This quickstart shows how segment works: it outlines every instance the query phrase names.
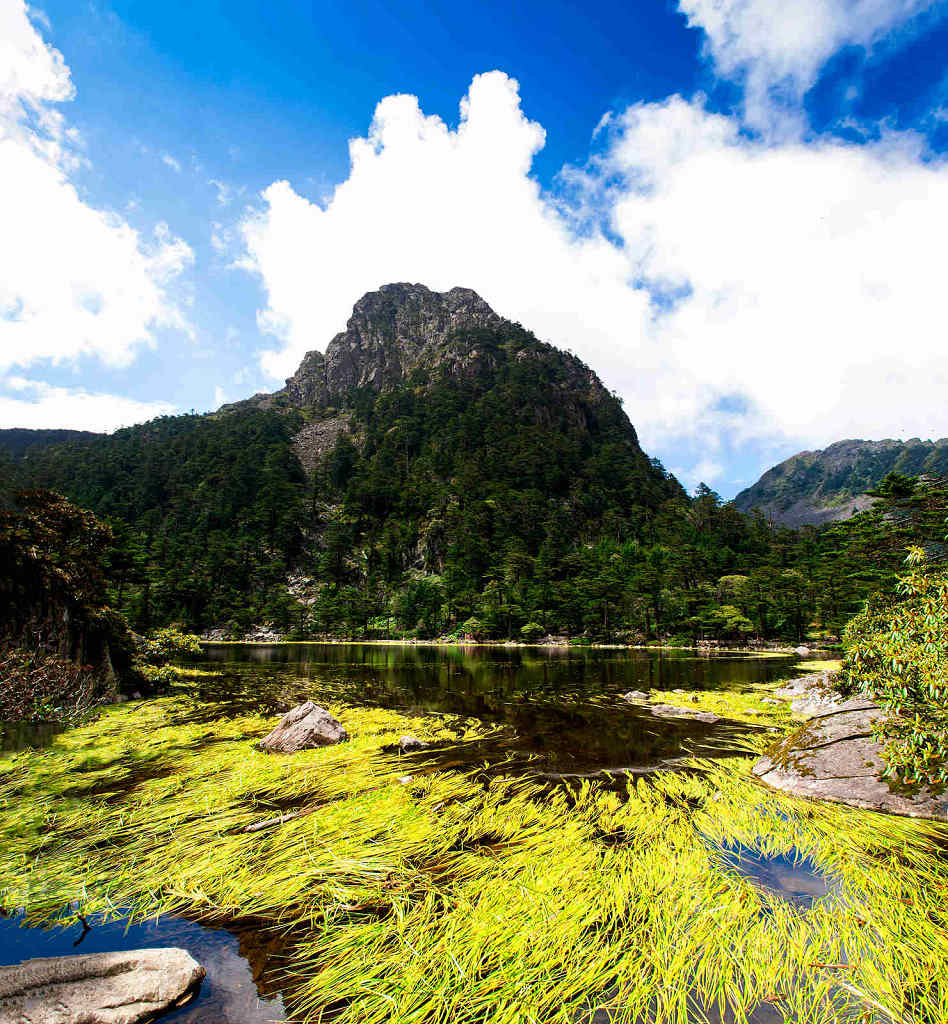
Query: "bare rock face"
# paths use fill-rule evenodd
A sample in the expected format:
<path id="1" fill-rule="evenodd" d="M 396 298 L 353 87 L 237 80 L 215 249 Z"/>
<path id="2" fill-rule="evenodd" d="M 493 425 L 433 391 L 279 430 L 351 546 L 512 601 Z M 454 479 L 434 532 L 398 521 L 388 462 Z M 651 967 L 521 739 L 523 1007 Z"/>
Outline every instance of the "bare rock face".
<path id="1" fill-rule="evenodd" d="M 821 672 L 793 679 L 774 691 L 775 696 L 791 702 L 791 710 L 807 718 L 828 711 L 836 710 L 845 700 L 834 687 L 835 673 Z"/>
<path id="2" fill-rule="evenodd" d="M 913 817 L 943 819 L 948 818 L 948 795 L 935 793 L 924 788 L 917 792 L 906 791 L 880 777 L 884 767 L 881 744 L 872 737 L 873 724 L 883 714 L 878 707 L 860 696 L 846 700 L 840 697 L 830 708 L 817 711 L 801 729 L 780 742 L 770 754 L 759 759 L 752 772 L 768 785 L 795 795 L 841 803 L 856 807 Z"/>
<path id="3" fill-rule="evenodd" d="M 348 414 L 341 414 L 314 421 L 304 426 L 294 437 L 294 448 L 301 464 L 308 474 L 312 474 L 319 464 L 321 459 L 331 451 L 341 437 L 351 435 L 354 430 L 352 417 Z"/>
<path id="4" fill-rule="evenodd" d="M 270 753 L 292 753 L 300 750 L 337 744 L 349 740 L 348 734 L 341 724 L 327 711 L 308 700 L 286 713 L 273 731 L 261 740 L 259 744 L 260 749 Z"/>
<path id="5" fill-rule="evenodd" d="M 315 350 L 307 354 L 297 372 L 287 382 L 285 393 L 293 404 L 303 407 L 328 405 L 351 388 L 368 386 L 377 389 L 402 379 L 406 371 L 444 360 L 443 342 L 448 334 L 457 329 L 474 329 L 499 325 L 503 320 L 471 289 L 454 288 L 444 293 L 433 292 L 421 284 L 388 284 L 362 297 L 355 305 L 345 331 L 332 339 L 324 355 Z"/>
<path id="6" fill-rule="evenodd" d="M 32 959 L 17 965 L 0 967 L 0 1024 L 139 1024 L 192 999 L 205 975 L 204 969 L 184 950 L 175 947 L 120 952 Z"/>

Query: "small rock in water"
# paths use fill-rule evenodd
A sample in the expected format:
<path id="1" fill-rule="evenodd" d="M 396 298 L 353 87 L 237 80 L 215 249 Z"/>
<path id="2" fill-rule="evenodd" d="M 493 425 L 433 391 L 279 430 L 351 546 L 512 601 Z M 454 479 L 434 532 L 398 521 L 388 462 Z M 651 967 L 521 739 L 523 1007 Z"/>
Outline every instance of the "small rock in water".
<path id="1" fill-rule="evenodd" d="M 402 785 L 409 785 L 413 781 L 413 777 L 409 775 L 405 775 L 399 777 L 397 781 Z"/>
<path id="2" fill-rule="evenodd" d="M 32 959 L 17 965 L 0 967 L 0 1024 L 138 1024 L 183 1004 L 191 998 L 205 976 L 205 971 L 186 950 L 177 948 L 152 949 Z"/>
<path id="3" fill-rule="evenodd" d="M 649 693 L 645 691 L 631 690 L 622 695 L 623 699 L 627 701 L 644 700 L 649 700 Z"/>
<path id="4" fill-rule="evenodd" d="M 398 746 L 401 751 L 405 753 L 421 750 L 426 748 L 428 744 L 411 735 L 405 735 L 399 738 Z"/>
<path id="5" fill-rule="evenodd" d="M 710 724 L 718 722 L 720 717 L 709 712 L 679 708 L 668 704 L 651 704 L 648 710 L 655 716 L 663 718 L 685 718 Z"/>
<path id="6" fill-rule="evenodd" d="M 688 692 L 687 690 L 679 688 L 675 689 L 674 689 L 670 692 L 677 694 L 684 694 Z"/>
<path id="7" fill-rule="evenodd" d="M 762 704 L 777 705 L 781 703 L 780 701 L 772 698 L 767 697 L 763 697 L 760 701 Z"/>
<path id="8" fill-rule="evenodd" d="M 801 657 L 805 657 L 809 656 L 811 652 L 809 647 L 802 645 L 794 648 L 794 653 Z"/>
<path id="9" fill-rule="evenodd" d="M 311 702 L 307 701 L 286 713 L 273 731 L 259 741 L 259 748 L 270 753 L 289 753 L 305 749 L 333 745 L 350 739 L 348 734 L 341 724 L 327 711 Z"/>

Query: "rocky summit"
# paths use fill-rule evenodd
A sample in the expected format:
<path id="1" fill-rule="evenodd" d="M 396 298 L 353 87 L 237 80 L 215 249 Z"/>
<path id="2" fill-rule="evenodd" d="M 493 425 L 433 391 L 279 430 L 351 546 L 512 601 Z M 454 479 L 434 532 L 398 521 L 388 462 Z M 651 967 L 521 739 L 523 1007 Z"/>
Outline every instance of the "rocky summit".
<path id="1" fill-rule="evenodd" d="M 496 372 L 507 356 L 506 341 L 517 337 L 516 360 L 544 362 L 557 369 L 558 388 L 568 409 L 570 393 L 581 389 L 596 403 L 611 397 L 596 375 L 577 358 L 538 341 L 519 326 L 498 315 L 474 290 L 458 287 L 439 293 L 421 284 L 392 283 L 357 300 L 346 328 L 328 343 L 325 352 L 310 350 L 281 390 L 222 407 L 222 413 L 252 406 L 263 409 L 284 408 L 304 410 L 306 421 L 294 438 L 296 452 L 305 470 L 311 474 L 342 437 L 362 438 L 355 412 L 360 394 L 379 393 L 406 385 L 428 386 L 444 379 L 469 380 Z"/>

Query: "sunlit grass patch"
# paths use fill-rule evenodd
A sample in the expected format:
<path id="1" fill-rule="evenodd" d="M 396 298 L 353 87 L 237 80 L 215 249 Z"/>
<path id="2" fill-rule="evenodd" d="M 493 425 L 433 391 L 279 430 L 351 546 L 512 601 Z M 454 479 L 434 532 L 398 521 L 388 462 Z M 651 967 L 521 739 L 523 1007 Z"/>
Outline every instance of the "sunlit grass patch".
<path id="1" fill-rule="evenodd" d="M 744 691 L 724 690 L 664 691 L 652 690 L 649 694 L 650 701 L 664 703 L 687 710 L 709 712 L 723 718 L 760 725 L 789 726 L 791 722 L 789 714 L 789 705 L 785 702 L 770 704 L 764 702 L 764 698 L 772 698 L 771 688 L 760 687 Z"/>
<path id="2" fill-rule="evenodd" d="M 346 1022 L 573 1022 L 608 1004 L 615 1021 L 683 1020 L 689 1003 L 732 1005 L 739 1019 L 763 1001 L 772 1001 L 789 1021 L 830 1024 L 852 1003 L 867 1020 L 932 1024 L 948 1020 L 947 868 L 938 844 L 948 841 L 945 827 L 796 800 L 761 788 L 748 777 L 749 760 L 693 763 L 691 772 L 665 772 L 615 790 L 590 781 L 556 787 L 521 772 L 437 769 L 438 762 L 383 753 L 403 733 L 446 743 L 472 738 L 484 727 L 450 717 L 331 705 L 352 738 L 345 744 L 278 758 L 253 746 L 274 720 L 249 713 L 214 720 L 188 699 L 172 698 L 112 708 L 94 724 L 58 736 L 49 749 L 14 755 L 0 777 L 0 904 L 42 917 L 75 900 L 81 911 L 182 912 L 208 918 L 252 917 L 288 931 L 287 989 L 302 1018 Z M 725 865 L 715 849 L 724 843 L 809 859 L 834 880 L 830 895 L 804 914 Z M 759 694 L 727 694 L 732 714 L 759 706 Z M 673 703 L 691 695 L 661 694 Z"/>
<path id="3" fill-rule="evenodd" d="M 803 673 L 830 672 L 836 672 L 840 670 L 842 665 L 841 659 L 815 659 L 800 662 L 796 664 L 795 668 Z"/>

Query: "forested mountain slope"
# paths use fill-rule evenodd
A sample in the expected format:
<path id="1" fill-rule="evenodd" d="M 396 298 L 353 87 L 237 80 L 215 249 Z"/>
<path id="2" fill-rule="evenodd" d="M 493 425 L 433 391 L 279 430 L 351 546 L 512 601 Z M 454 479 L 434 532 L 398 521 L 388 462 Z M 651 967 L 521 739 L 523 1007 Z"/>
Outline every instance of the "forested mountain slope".
<path id="1" fill-rule="evenodd" d="M 601 639 L 714 639 L 728 644 L 753 636 L 799 639 L 810 633 L 835 636 L 869 593 L 891 585 L 909 543 L 941 544 L 948 499 L 944 481 L 898 481 L 876 509 L 824 529 L 790 530 L 739 510 L 703 486 L 692 497 L 643 450 L 620 402 L 578 358 L 538 341 L 527 329 L 503 319 L 467 288 L 437 294 L 420 285 L 399 284 L 365 295 L 325 352 L 311 351 L 284 388 L 206 414 L 165 417 L 103 437 L 30 447 L 28 458 L 0 460 L 0 489 L 30 486 L 54 489 L 109 521 L 117 541 L 108 556 L 109 600 L 138 630 L 178 622 L 195 632 L 219 626 L 237 636 L 260 622 L 300 637 L 472 634 L 483 638 L 534 638 L 548 632 Z M 919 443 L 910 451 L 891 462 L 905 472 L 928 469 L 939 447 Z M 861 494 L 890 463 L 846 475 L 841 485 Z"/>
<path id="2" fill-rule="evenodd" d="M 745 512 L 760 508 L 767 518 L 782 525 L 794 527 L 842 520 L 873 505 L 870 492 L 892 471 L 904 476 L 948 477 L 948 438 L 927 442 L 916 438 L 908 441 L 886 440 L 879 441 L 847 440 L 838 442 L 822 450 L 800 452 L 769 470 L 751 487 L 741 492 L 734 500 L 736 507 Z"/>
<path id="3" fill-rule="evenodd" d="M 544 580 L 543 604 L 556 603 L 550 588 L 568 571 L 567 555 L 603 538 L 648 540 L 663 505 L 686 499 L 678 483 L 643 453 L 620 403 L 579 359 L 538 341 L 530 332 L 496 315 L 474 292 L 459 288 L 440 295 L 418 285 L 390 285 L 359 300 L 346 331 L 334 338 L 324 354 L 311 351 L 284 389 L 201 416 L 166 417 L 87 443 L 66 443 L 32 454 L 27 482 L 56 489 L 117 524 L 124 543 L 119 602 L 139 625 L 179 618 L 195 628 L 259 618 L 281 620 L 308 608 L 321 628 L 330 629 L 390 613 L 437 630 L 478 612 L 485 592 L 505 590 L 526 572 Z M 293 574 L 302 605 L 286 593 L 286 579 Z M 509 620 L 514 615 L 507 597 L 496 598 Z"/>

